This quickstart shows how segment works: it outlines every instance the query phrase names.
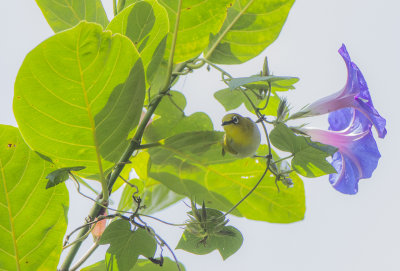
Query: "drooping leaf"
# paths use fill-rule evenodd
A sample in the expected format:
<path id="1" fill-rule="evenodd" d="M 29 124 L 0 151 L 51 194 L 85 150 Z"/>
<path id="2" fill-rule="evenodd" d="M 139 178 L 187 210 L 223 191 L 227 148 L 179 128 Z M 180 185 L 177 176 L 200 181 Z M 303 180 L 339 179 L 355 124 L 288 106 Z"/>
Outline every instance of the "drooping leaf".
<path id="1" fill-rule="evenodd" d="M 298 82 L 299 80 L 298 78 L 294 77 L 289 77 L 289 79 L 277 81 L 272 81 L 271 83 L 271 87 L 272 93 L 287 91 L 293 89 L 295 89 L 294 84 Z M 242 85 L 249 89 L 253 89 L 257 90 L 262 89 L 267 89 L 268 85 L 268 82 L 262 81 L 257 81 L 259 82 L 255 82 Z"/>
<path id="2" fill-rule="evenodd" d="M 186 98 L 179 92 L 175 91 L 171 91 L 169 96 L 164 98 L 156 109 L 155 114 L 161 117 L 152 122 L 146 129 L 144 137 L 147 142 L 154 142 L 176 134 L 191 131 L 209 131 L 213 129 L 213 125 L 208 115 L 202 112 L 196 112 L 189 116 L 185 116 L 183 111 L 186 105 Z"/>
<path id="3" fill-rule="evenodd" d="M 217 91 L 214 93 L 214 97 L 223 105 L 226 111 L 229 111 L 238 108 L 243 103 L 248 111 L 254 113 L 254 110 L 251 104 L 244 94 L 239 90 L 231 90 L 228 88 Z M 267 108 L 261 111 L 262 114 L 269 115 L 276 115 L 277 109 L 280 103 L 280 99 L 277 95 L 271 94 L 269 99 Z M 256 96 L 253 92 L 247 91 L 245 92 L 252 101 L 254 105 L 260 107 L 264 107 L 266 101 L 266 97 Z"/>
<path id="4" fill-rule="evenodd" d="M 147 80 L 151 82 L 161 64 L 164 55 L 166 43 L 166 39 L 169 29 L 169 23 L 167 11 L 165 9 L 162 5 L 158 4 L 156 0 L 146 0 L 137 2 L 127 7 L 113 19 L 106 28 L 114 33 L 119 33 L 124 35 L 131 39 L 140 53 L 145 68 Z"/>
<path id="5" fill-rule="evenodd" d="M 146 257 L 153 257 L 155 253 L 157 245 L 155 238 L 149 234 L 146 230 L 140 228 L 134 231 L 131 230 L 130 222 L 121 219 L 113 222 L 106 228 L 100 240 L 100 244 L 110 244 L 110 248 L 106 251 L 116 258 L 118 266 L 118 270 L 123 271 L 129 271 L 136 263 L 139 255 L 142 255 Z"/>
<path id="6" fill-rule="evenodd" d="M 312 141 L 308 138 L 301 136 L 296 136 L 293 131 L 284 124 L 279 124 L 270 132 L 270 139 L 272 144 L 279 149 L 284 151 L 291 152 L 294 156 L 292 160 L 292 168 L 296 170 L 300 174 L 307 177 L 316 177 L 332 173 L 336 173 L 336 171 L 332 165 L 326 161 L 326 157 L 331 156 L 335 153 L 337 149 L 333 147 Z"/>
<path id="7" fill-rule="evenodd" d="M 176 248 L 184 250 L 195 254 L 202 255 L 207 254 L 217 249 L 224 260 L 225 260 L 236 252 L 241 246 L 243 242 L 243 237 L 239 230 L 231 226 L 225 226 L 223 229 L 223 234 L 209 236 L 205 241 L 200 237 L 198 237 L 186 230 L 183 234 Z"/>
<path id="8" fill-rule="evenodd" d="M 101 1 L 99 0 L 81 0 L 77 1 L 71 0 L 35 0 L 42 11 L 44 16 L 52 29 L 56 32 L 62 31 L 73 27 L 79 23 L 84 20 L 101 24 L 104 28 L 109 22 Z"/>
<path id="9" fill-rule="evenodd" d="M 17 128 L 0 124 L 0 169 L 2 173 L 0 179 L 0 270 L 56 270 L 62 246 L 62 240 L 67 227 L 68 193 L 64 183 L 52 189 L 45 190 L 46 182 L 45 176 L 54 170 L 54 165 L 40 157 L 25 144 Z"/>
<path id="10" fill-rule="evenodd" d="M 146 187 L 143 193 L 144 206 L 146 206 L 141 213 L 146 214 L 152 214 L 162 210 L 170 206 L 183 199 L 184 196 L 177 194 L 162 184 L 159 183 L 152 186 Z"/>
<path id="11" fill-rule="evenodd" d="M 293 85 L 300 80 L 296 77 L 282 76 L 275 76 L 271 75 L 269 76 L 255 76 L 239 78 L 234 78 L 229 80 L 228 84 L 231 90 L 235 89 L 240 86 L 244 86 L 250 88 L 264 87 L 264 88 L 268 86 L 268 81 L 271 85 L 272 91 L 274 91 L 274 87 L 277 86 L 277 91 L 282 90 L 294 89 Z"/>
<path id="12" fill-rule="evenodd" d="M 229 155 L 221 156 L 221 144 L 223 133 L 212 131 L 184 133 L 167 138 L 161 146 L 149 150 L 152 164 L 148 175 L 162 183 L 175 192 L 194 198 L 199 201 L 204 200 L 209 207 L 226 211 L 239 201 L 245 194 L 249 192 L 265 171 L 266 163 L 265 158 L 253 158 L 237 159 Z M 281 223 L 289 223 L 303 219 L 305 208 L 305 200 L 303 184 L 300 178 L 295 174 L 290 175 L 294 183 L 294 187 L 286 190 L 283 185 L 279 193 L 276 187 L 274 175 L 268 173 L 254 193 L 239 206 L 235 214 L 240 214 L 250 219 Z M 206 196 L 210 196 L 211 192 L 213 197 L 203 198 Z M 205 190 L 210 194 L 204 193 Z"/>
<path id="13" fill-rule="evenodd" d="M 175 262 L 169 258 L 165 257 L 163 259 L 163 265 L 161 266 L 155 264 L 148 260 L 142 259 L 138 259 L 138 260 L 135 266 L 129 271 L 160 271 L 158 270 L 165 271 L 175 271 L 177 270 L 177 266 Z M 107 266 L 104 260 L 101 261 L 96 263 L 90 266 L 81 269 L 81 271 L 105 271 L 107 270 Z M 181 262 L 179 264 L 181 271 L 185 271 L 186 270 Z M 114 267 L 112 271 L 119 271 L 118 267 Z"/>
<path id="14" fill-rule="evenodd" d="M 190 59 L 199 55 L 207 46 L 210 34 L 216 34 L 221 27 L 226 17 L 226 8 L 232 4 L 233 0 L 206 0 L 202 1 L 194 0 L 186 0 L 182 2 L 182 6 L 175 52 L 174 62 L 179 63 Z M 170 33 L 173 33 L 175 27 L 176 17 L 178 9 L 178 0 L 159 0 L 159 3 L 165 7 L 168 13 L 170 25 Z M 168 40 L 167 47 L 167 53 L 169 56 L 169 51 L 171 47 L 171 39 Z"/>
<path id="15" fill-rule="evenodd" d="M 53 187 L 65 181 L 69 178 L 69 173 L 72 171 L 79 171 L 85 168 L 86 167 L 78 166 L 76 167 L 71 167 L 58 169 L 49 173 L 46 177 L 49 181 L 47 182 L 46 189 Z"/>
<path id="16" fill-rule="evenodd" d="M 237 64 L 242 63 L 253 58 L 259 54 L 277 38 L 286 20 L 290 9 L 295 0 L 263 1 L 265 0 L 236 0 L 233 6 L 228 9 L 228 14 L 222 27 L 216 35 L 211 35 L 208 47 L 204 53 L 205 58 L 215 63 L 224 64 Z"/>
<path id="17" fill-rule="evenodd" d="M 18 73 L 15 85 L 14 106 L 14 113 L 22 134 L 31 148 L 52 159 L 58 168 L 71 167 L 78 165 L 87 167 L 78 173 L 85 176 L 98 174 L 101 166 L 104 170 L 113 165 L 101 157 L 112 160 L 117 156 L 115 152 L 119 143 L 125 139 L 138 122 L 142 109 L 140 105 L 143 101 L 144 87 L 143 69 L 138 59 L 139 55 L 129 39 L 120 35 L 111 36 L 109 31 L 104 32 L 98 24 L 82 22 L 73 29 L 59 33 L 41 43 L 27 55 Z M 112 129 L 103 125 L 113 123 Z"/>

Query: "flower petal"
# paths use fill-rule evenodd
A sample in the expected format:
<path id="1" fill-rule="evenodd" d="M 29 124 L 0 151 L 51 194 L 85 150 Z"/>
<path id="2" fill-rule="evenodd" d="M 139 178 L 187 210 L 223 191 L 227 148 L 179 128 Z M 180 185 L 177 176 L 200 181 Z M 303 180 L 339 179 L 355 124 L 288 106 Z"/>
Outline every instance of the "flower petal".
<path id="1" fill-rule="evenodd" d="M 342 131 L 346 130 L 345 133 L 349 133 L 350 130 L 353 133 L 362 133 L 370 129 L 372 125 L 370 120 L 363 114 L 359 111 L 352 108 L 345 108 L 340 110 L 330 113 L 328 117 L 329 126 L 329 130 L 336 131 Z"/>
<path id="2" fill-rule="evenodd" d="M 373 172 L 376 168 L 378 164 L 378 160 L 379 160 L 381 156 L 376 143 L 375 138 L 374 140 L 371 130 L 365 136 L 358 140 L 353 142 L 347 146 L 347 151 L 343 151 L 344 155 L 348 156 L 357 167 L 359 170 L 360 178 L 370 178 Z"/>
<path id="3" fill-rule="evenodd" d="M 382 117 L 379 114 L 374 107 L 362 101 L 357 100 L 358 105 L 357 109 L 366 117 L 367 117 L 369 121 L 373 124 L 377 131 L 378 135 L 380 138 L 384 138 L 386 136 L 387 132 L 386 127 L 385 129 L 386 124 L 386 120 Z"/>
<path id="4" fill-rule="evenodd" d="M 342 57 L 345 62 L 347 69 L 348 76 L 347 77 L 347 81 L 345 86 L 342 91 L 342 95 L 345 95 L 345 93 L 352 94 L 358 94 L 360 90 L 359 85 L 359 83 L 357 79 L 357 75 L 358 67 L 352 62 L 350 57 L 344 44 L 343 43 L 341 47 L 338 51 L 339 53 Z"/>
<path id="5" fill-rule="evenodd" d="M 342 95 L 350 94 L 351 93 L 356 95 L 353 107 L 359 111 L 367 117 L 372 123 L 375 127 L 377 131 L 380 138 L 384 138 L 387 132 L 385 127 L 386 125 L 386 120 L 380 116 L 376 109 L 374 108 L 367 84 L 362 73 L 354 62 L 352 62 L 344 44 L 343 44 L 339 51 L 340 54 L 343 58 L 346 64 L 348 72 L 348 77 L 347 82 Z"/>
<path id="6" fill-rule="evenodd" d="M 334 188 L 339 191 L 346 194 L 355 194 L 358 190 L 358 183 L 360 179 L 370 178 L 373 172 L 376 168 L 379 160 L 381 156 L 376 143 L 370 130 L 365 136 L 358 140 L 351 143 L 343 150 L 334 154 L 332 164 L 338 173 L 329 175 L 329 179 Z"/>
<path id="7" fill-rule="evenodd" d="M 358 170 L 349 158 L 345 156 L 338 152 L 334 154 L 333 159 L 332 166 L 336 169 L 338 173 L 334 174 L 330 174 L 329 180 L 333 187 L 340 192 L 346 194 L 356 194 L 358 191 L 359 174 Z"/>
<path id="8" fill-rule="evenodd" d="M 354 110 L 353 108 L 343 108 L 343 109 L 335 111 L 329 114 L 328 118 L 329 126 L 329 130 L 338 131 L 346 129 L 350 124 L 351 121 L 353 120 Z"/>

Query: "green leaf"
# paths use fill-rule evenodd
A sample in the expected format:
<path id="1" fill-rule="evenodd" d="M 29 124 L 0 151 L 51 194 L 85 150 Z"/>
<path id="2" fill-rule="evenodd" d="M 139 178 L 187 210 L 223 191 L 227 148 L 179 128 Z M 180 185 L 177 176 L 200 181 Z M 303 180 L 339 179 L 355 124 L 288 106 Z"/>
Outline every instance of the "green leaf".
<path id="1" fill-rule="evenodd" d="M 268 87 L 268 83 L 269 81 L 274 92 L 274 86 L 278 86 L 280 91 L 282 89 L 286 90 L 289 89 L 294 89 L 293 84 L 299 81 L 299 78 L 295 77 L 283 76 L 274 76 L 255 76 L 238 78 L 234 78 L 229 80 L 228 84 L 231 90 L 238 88 L 236 87 L 245 86 L 251 88 Z M 257 82 L 259 84 L 253 84 Z"/>
<path id="2" fill-rule="evenodd" d="M 54 170 L 54 166 L 40 157 L 25 144 L 17 128 L 0 124 L 0 169 L 2 173 L 0 179 L 0 269 L 5 270 L 56 270 L 62 247 L 62 240 L 67 227 L 68 193 L 64 184 L 59 185 L 53 189 L 46 190 L 46 175 Z"/>
<path id="3" fill-rule="evenodd" d="M 233 0 L 206 0 L 202 1 L 194 0 L 186 0 L 182 2 L 182 6 L 177 39 L 174 57 L 174 62 L 179 63 L 188 60 L 201 54 L 201 53 L 208 45 L 210 34 L 216 34 L 221 27 L 226 17 L 226 8 L 232 4 Z M 166 9 L 168 13 L 170 25 L 170 32 L 173 33 L 175 27 L 176 17 L 178 9 L 178 0 L 158 0 Z M 167 47 L 167 53 L 169 56 L 169 51 L 171 47 L 171 39 L 168 40 Z"/>
<path id="4" fill-rule="evenodd" d="M 122 154 L 126 149 L 130 142 L 127 138 L 130 132 L 136 127 L 139 122 L 142 111 L 145 95 L 145 77 L 141 59 L 139 58 L 132 69 L 125 83 L 117 86 L 111 94 L 105 106 L 94 118 L 95 122 L 97 140 L 99 144 L 100 153 L 104 159 L 109 161 L 118 162 Z"/>
<path id="5" fill-rule="evenodd" d="M 141 197 L 143 206 L 147 207 L 141 210 L 141 214 L 152 214 L 162 210 L 172 205 L 184 197 L 181 195 L 177 194 L 158 182 L 148 177 L 147 173 L 149 165 L 149 161 L 150 157 L 148 152 L 143 151 L 131 159 L 131 164 L 140 179 L 135 179 L 128 181 L 137 187 L 139 192 L 137 195 Z M 126 185 L 121 195 L 118 207 L 119 210 L 125 210 L 136 209 L 137 205 L 133 202 L 132 196 L 136 191 L 136 189 L 128 185 Z"/>
<path id="6" fill-rule="evenodd" d="M 144 1 L 141 1 L 127 7 L 113 19 L 106 28 L 114 33 L 120 33 L 130 38 L 140 53 L 145 68 L 148 81 L 152 81 L 155 74 L 163 59 L 166 43 L 166 39 L 169 29 L 169 23 L 167 11 L 165 9 L 162 5 L 158 4 L 156 0 L 148 0 Z"/>
<path id="7" fill-rule="evenodd" d="M 49 173 L 46 177 L 49 181 L 47 182 L 46 189 L 53 187 L 65 181 L 69 178 L 69 173 L 72 171 L 79 171 L 85 168 L 86 167 L 79 166 L 77 167 L 71 167 L 58 169 Z"/>
<path id="8" fill-rule="evenodd" d="M 184 196 L 177 194 L 162 184 L 155 184 L 144 189 L 142 197 L 144 201 L 145 208 L 140 212 L 149 215 L 160 211 L 170 206 L 183 199 Z"/>
<path id="9" fill-rule="evenodd" d="M 136 264 L 130 271 L 160 271 L 158 270 L 167 271 L 176 271 L 177 267 L 176 262 L 166 257 L 163 258 L 164 261 L 162 266 L 155 264 L 148 260 L 142 259 L 138 259 L 137 263 Z M 80 270 L 83 271 L 104 271 L 108 269 L 104 260 L 84 268 Z M 179 263 L 179 265 L 182 271 L 186 270 L 183 265 L 184 264 Z M 119 271 L 118 267 L 114 267 L 112 271 Z"/>
<path id="10" fill-rule="evenodd" d="M 176 248 L 184 250 L 195 254 L 202 255 L 207 254 L 217 249 L 224 260 L 225 260 L 236 252 L 241 246 L 243 242 L 243 237 L 239 230 L 231 226 L 227 226 L 223 228 L 224 235 L 215 235 L 209 236 L 204 243 L 201 237 L 197 237 L 193 234 L 186 230 L 183 234 Z"/>
<path id="11" fill-rule="evenodd" d="M 208 115 L 202 112 L 197 112 L 189 116 L 185 116 L 183 111 L 186 105 L 186 99 L 182 93 L 175 91 L 171 91 L 169 96 L 164 98 L 156 109 L 155 114 L 161 117 L 155 120 L 146 128 L 144 136 L 146 142 L 155 142 L 170 136 L 180 133 L 191 131 L 205 131 L 213 129 L 213 125 Z"/>
<path id="12" fill-rule="evenodd" d="M 107 161 L 103 157 L 113 161 L 122 147 L 119 145 L 136 125 L 141 113 L 144 94 L 144 86 L 143 69 L 138 59 L 139 55 L 129 39 L 120 35 L 113 35 L 108 31 L 104 32 L 99 24 L 82 22 L 74 28 L 57 34 L 41 43 L 27 55 L 18 73 L 15 85 L 14 106 L 14 113 L 20 129 L 28 145 L 34 150 L 50 158 L 58 168 L 71 167 L 78 165 L 87 167 L 78 173 L 84 176 L 99 174 L 100 166 L 104 170 L 111 167 L 112 163 Z"/>
<path id="13" fill-rule="evenodd" d="M 332 173 L 336 173 L 336 171 L 332 165 L 326 161 L 326 157 L 331 156 L 338 150 L 331 146 L 320 144 L 322 143 L 313 142 L 308 138 L 301 136 L 296 136 L 293 131 L 284 124 L 279 124 L 270 132 L 270 139 L 272 144 L 279 149 L 284 151 L 291 152 L 294 156 L 292 160 L 292 168 L 296 170 L 300 174 L 307 177 L 316 177 Z"/>
<path id="14" fill-rule="evenodd" d="M 110 248 L 106 251 L 116 258 L 119 270 L 123 271 L 127 270 L 129 271 L 135 264 L 140 254 L 146 257 L 153 257 L 157 247 L 156 239 L 144 229 L 140 228 L 134 231 L 131 231 L 131 227 L 128 221 L 120 219 L 113 222 L 106 228 L 100 240 L 100 244 L 110 244 Z"/>
<path id="15" fill-rule="evenodd" d="M 101 24 L 104 28 L 109 22 L 101 1 L 99 0 L 82 0 L 78 1 L 70 0 L 35 0 L 42 11 L 42 12 L 47 21 L 54 32 L 57 32 L 68 29 L 73 27 L 79 23 L 84 20 Z"/>
<path id="16" fill-rule="evenodd" d="M 141 0 L 118 0 L 118 14 L 120 13 L 126 8 L 132 4 L 137 3 L 135 2 L 143 1 Z"/>
<path id="17" fill-rule="evenodd" d="M 239 64 L 251 59 L 258 55 L 277 38 L 286 20 L 290 9 L 295 0 L 268 1 L 262 0 L 236 0 L 233 6 L 228 9 L 228 14 L 222 27 L 216 35 L 211 35 L 209 44 L 204 53 L 205 58 L 215 63 L 224 64 Z"/>
<path id="18" fill-rule="evenodd" d="M 174 271 L 178 270 L 176 262 L 168 258 L 164 258 L 164 262 L 162 267 L 153 263 L 148 260 L 139 259 L 136 265 L 132 271 L 157 271 L 162 269 L 164 271 Z M 186 270 L 181 262 L 179 264 L 181 271 L 185 271 Z"/>
<path id="19" fill-rule="evenodd" d="M 247 158 L 238 160 L 234 157 L 229 155 L 222 156 L 221 151 L 223 133 L 211 131 L 178 134 L 166 139 L 160 147 L 149 149 L 152 164 L 148 175 L 177 193 L 183 194 L 198 201 L 205 200 L 208 207 L 226 211 L 239 201 L 248 192 L 252 189 L 265 170 L 266 162 L 264 158 Z M 294 184 L 294 188 L 286 189 L 283 185 L 278 193 L 275 183 L 275 177 L 271 174 L 267 174 L 261 184 L 254 193 L 239 206 L 235 214 L 240 214 L 250 219 L 281 223 L 288 223 L 302 220 L 305 212 L 305 200 L 303 183 L 296 174 L 291 174 Z"/>
<path id="20" fill-rule="evenodd" d="M 254 114 L 254 110 L 250 102 L 240 90 L 231 90 L 228 88 L 217 91 L 214 93 L 214 97 L 223 105 L 226 111 L 230 111 L 239 107 L 243 103 L 248 111 Z M 277 109 L 280 103 L 280 99 L 277 95 L 271 94 L 268 104 L 267 108 L 260 112 L 266 115 L 276 115 Z M 252 101 L 255 106 L 262 107 L 264 106 L 266 101 L 266 97 L 262 98 L 262 100 L 260 96 L 256 96 L 252 91 L 246 91 L 246 93 Z"/>

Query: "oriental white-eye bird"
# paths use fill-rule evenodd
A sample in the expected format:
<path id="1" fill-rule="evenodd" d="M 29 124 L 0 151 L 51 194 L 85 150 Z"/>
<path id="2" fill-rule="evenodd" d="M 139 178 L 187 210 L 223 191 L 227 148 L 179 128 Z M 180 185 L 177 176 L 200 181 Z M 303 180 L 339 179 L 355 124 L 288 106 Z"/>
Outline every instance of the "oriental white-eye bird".
<path id="1" fill-rule="evenodd" d="M 224 116 L 222 120 L 222 125 L 225 131 L 222 153 L 223 155 L 227 152 L 231 153 L 236 156 L 242 158 L 246 157 L 253 156 L 257 150 L 260 144 L 261 138 L 260 132 L 255 122 L 248 118 L 235 113 L 231 113 Z"/>

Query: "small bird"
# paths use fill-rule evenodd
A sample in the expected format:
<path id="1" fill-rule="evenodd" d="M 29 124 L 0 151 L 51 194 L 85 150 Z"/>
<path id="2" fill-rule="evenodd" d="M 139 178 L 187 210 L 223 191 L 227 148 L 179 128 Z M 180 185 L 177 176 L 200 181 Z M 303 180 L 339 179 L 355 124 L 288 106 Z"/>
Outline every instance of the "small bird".
<path id="1" fill-rule="evenodd" d="M 243 117 L 240 115 L 235 113 L 231 113 L 224 116 L 222 120 L 222 125 L 225 131 L 222 153 L 224 156 L 226 151 L 236 156 L 241 158 L 253 156 L 257 150 L 260 144 L 261 138 L 260 132 L 256 124 L 249 118 Z"/>

